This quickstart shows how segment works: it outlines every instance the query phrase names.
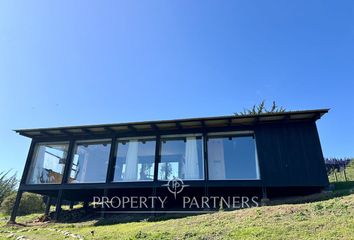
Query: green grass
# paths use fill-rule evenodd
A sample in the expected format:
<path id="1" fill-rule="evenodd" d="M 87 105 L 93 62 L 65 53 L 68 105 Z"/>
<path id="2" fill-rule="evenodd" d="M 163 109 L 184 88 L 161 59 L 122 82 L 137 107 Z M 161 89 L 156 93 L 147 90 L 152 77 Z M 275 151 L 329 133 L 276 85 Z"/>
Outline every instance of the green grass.
<path id="1" fill-rule="evenodd" d="M 44 225 L 26 227 L 16 226 L 5 226 L 8 216 L 0 216 L 0 239 L 5 239 L 11 230 L 17 237 L 22 235 L 30 239 L 48 239 L 52 240 L 61 239 L 71 233 L 76 235 L 69 236 L 65 239 L 78 239 L 78 234 L 85 239 L 268 239 L 354 239 L 354 202 L 353 183 L 345 185 L 338 185 L 338 190 L 325 198 L 331 198 L 327 200 L 313 199 L 317 202 L 269 206 L 233 211 L 229 211 L 172 219 L 163 219 L 152 221 L 139 221 L 123 223 L 114 223 L 123 219 L 92 220 L 76 223 L 51 223 Z M 38 218 L 38 214 L 17 217 L 18 222 L 22 223 Z M 95 232 L 93 237 L 91 231 Z"/>
<path id="2" fill-rule="evenodd" d="M 270 206 L 233 211 L 228 211 L 192 216 L 166 219 L 166 217 L 153 218 L 149 215 L 139 219 L 134 216 L 120 216 L 103 219 L 84 220 L 78 223 L 56 223 L 38 224 L 32 222 L 42 214 L 34 214 L 18 217 L 16 221 L 23 224 L 30 223 L 25 226 L 6 226 L 9 216 L 0 213 L 0 239 L 8 239 L 9 234 L 13 234 L 12 240 L 24 235 L 27 239 L 51 240 L 68 239 L 188 239 L 281 239 L 354 239 L 354 178 L 349 178 L 354 174 L 354 161 L 347 169 L 348 178 L 353 181 L 343 182 L 334 182 L 335 191 L 307 196 L 276 200 L 272 201 Z M 94 230 L 94 237 L 90 232 Z"/>

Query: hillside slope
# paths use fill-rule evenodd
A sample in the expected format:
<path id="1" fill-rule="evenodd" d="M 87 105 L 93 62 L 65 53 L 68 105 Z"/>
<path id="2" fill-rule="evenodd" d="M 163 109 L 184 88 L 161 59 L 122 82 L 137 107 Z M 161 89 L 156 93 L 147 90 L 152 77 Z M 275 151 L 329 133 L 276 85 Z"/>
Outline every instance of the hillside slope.
<path id="1" fill-rule="evenodd" d="M 301 204 L 270 206 L 227 212 L 221 212 L 153 222 L 145 221 L 113 224 L 109 225 L 108 221 L 102 226 L 98 219 L 79 223 L 67 224 L 51 223 L 46 225 L 27 227 L 4 227 L 5 219 L 2 219 L 2 227 L 0 227 L 0 238 L 4 239 L 12 232 L 16 237 L 25 236 L 31 239 L 62 239 L 67 235 L 68 239 L 110 239 L 268 239 L 354 239 L 354 194 L 333 198 L 329 200 L 317 202 Z M 37 216 L 33 215 L 18 218 L 19 222 L 28 220 Z M 94 237 L 90 232 L 94 230 Z"/>

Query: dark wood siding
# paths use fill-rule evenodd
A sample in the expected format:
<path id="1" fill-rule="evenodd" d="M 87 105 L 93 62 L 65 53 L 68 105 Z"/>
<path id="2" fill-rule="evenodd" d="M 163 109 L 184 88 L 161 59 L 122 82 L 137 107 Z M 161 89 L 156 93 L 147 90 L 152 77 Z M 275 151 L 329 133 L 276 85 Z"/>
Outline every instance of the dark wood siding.
<path id="1" fill-rule="evenodd" d="M 260 171 L 264 186 L 328 186 L 328 179 L 326 174 L 324 161 L 315 121 L 305 121 L 307 122 L 288 123 L 266 124 L 259 125 L 255 129 Z"/>

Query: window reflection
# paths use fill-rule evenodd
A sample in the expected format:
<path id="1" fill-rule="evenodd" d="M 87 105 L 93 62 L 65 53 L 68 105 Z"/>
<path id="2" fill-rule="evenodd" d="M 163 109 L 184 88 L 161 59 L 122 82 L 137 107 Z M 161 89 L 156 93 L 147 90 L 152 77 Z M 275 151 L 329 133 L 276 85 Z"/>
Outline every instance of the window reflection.
<path id="1" fill-rule="evenodd" d="M 208 168 L 210 180 L 238 180 L 259 179 L 258 162 L 254 137 L 252 135 L 244 136 L 236 135 L 208 135 Z M 157 178 L 161 180 L 169 180 L 175 178 L 186 180 L 199 180 L 204 179 L 203 145 L 202 136 L 198 135 L 178 135 L 161 137 Z M 155 137 L 139 137 L 118 139 L 115 152 L 116 160 L 114 168 L 114 182 L 142 181 L 153 181 L 154 177 L 155 157 L 156 141 Z M 94 140 L 90 141 L 80 141 L 75 144 L 68 178 L 68 183 L 98 183 L 106 181 L 106 177 L 111 146 L 111 140 Z M 26 181 L 29 184 L 37 184 L 50 183 L 61 184 L 65 165 L 68 152 L 68 143 L 43 143 L 36 145 Z"/>
<path id="2" fill-rule="evenodd" d="M 114 177 L 114 181 L 152 181 L 154 177 L 155 148 L 156 144 L 155 139 L 148 139 L 144 138 L 142 139 L 136 139 L 118 140 L 117 147 L 115 170 Z"/>
<path id="3" fill-rule="evenodd" d="M 70 183 L 97 183 L 106 181 L 107 168 L 108 166 L 110 149 L 111 145 L 110 141 L 98 141 L 93 142 L 80 142 L 76 144 L 72 161 L 70 173 L 68 181 Z"/>
<path id="4" fill-rule="evenodd" d="M 228 136 L 224 137 L 209 137 L 208 142 L 208 159 L 209 179 L 212 180 L 239 179 L 259 179 L 257 156 L 256 150 L 255 143 L 253 136 Z"/>
<path id="5" fill-rule="evenodd" d="M 178 178 L 186 180 L 194 180 L 203 179 L 203 151 L 202 136 L 179 136 L 175 137 L 165 137 L 161 138 L 160 162 L 158 168 L 158 180 L 169 180 L 174 178 Z"/>
<path id="6" fill-rule="evenodd" d="M 26 182 L 29 184 L 44 184 L 42 183 L 51 184 L 60 184 L 62 180 L 64 168 L 68 150 L 68 144 L 67 143 L 63 144 L 38 144 L 35 149 L 34 154 Z"/>

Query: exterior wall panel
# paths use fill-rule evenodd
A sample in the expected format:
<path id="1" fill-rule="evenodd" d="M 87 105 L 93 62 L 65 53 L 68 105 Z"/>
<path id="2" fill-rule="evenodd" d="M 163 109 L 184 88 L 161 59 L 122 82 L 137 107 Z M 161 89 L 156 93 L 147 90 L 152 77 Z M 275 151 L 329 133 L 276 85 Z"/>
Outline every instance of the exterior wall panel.
<path id="1" fill-rule="evenodd" d="M 308 121 L 304 122 L 290 123 L 265 124 L 257 126 L 255 130 L 257 139 L 258 156 L 261 168 L 261 174 L 264 186 L 270 187 L 275 186 L 279 187 L 286 186 L 317 186 L 322 187 L 328 185 L 328 179 L 326 174 L 324 161 L 315 123 L 314 121 Z"/>

